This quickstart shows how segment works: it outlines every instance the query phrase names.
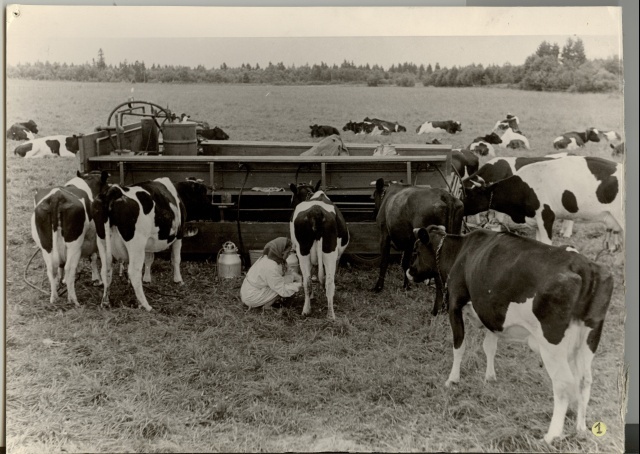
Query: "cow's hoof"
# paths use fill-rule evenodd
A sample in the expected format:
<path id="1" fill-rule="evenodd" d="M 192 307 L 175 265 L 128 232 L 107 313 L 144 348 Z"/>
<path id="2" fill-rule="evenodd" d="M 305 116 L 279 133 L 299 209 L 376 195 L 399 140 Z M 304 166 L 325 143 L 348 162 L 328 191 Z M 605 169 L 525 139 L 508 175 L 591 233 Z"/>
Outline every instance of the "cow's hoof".
<path id="1" fill-rule="evenodd" d="M 151 312 L 153 309 L 150 305 L 144 306 L 145 305 L 141 305 L 138 307 L 143 307 L 147 312 Z"/>
<path id="2" fill-rule="evenodd" d="M 181 280 L 179 281 L 175 281 L 176 284 L 182 286 L 184 286 L 185 285 L 183 281 Z"/>
<path id="3" fill-rule="evenodd" d="M 490 375 L 485 375 L 485 382 L 493 382 L 497 381 L 496 375 L 494 374 Z"/>
<path id="4" fill-rule="evenodd" d="M 449 388 L 453 384 L 457 384 L 458 382 L 458 380 L 452 380 L 450 379 L 445 382 L 445 387 Z"/>
<path id="5" fill-rule="evenodd" d="M 551 445 L 556 438 L 558 438 L 558 437 L 548 434 L 546 434 L 543 438 L 543 440 L 546 444 Z"/>

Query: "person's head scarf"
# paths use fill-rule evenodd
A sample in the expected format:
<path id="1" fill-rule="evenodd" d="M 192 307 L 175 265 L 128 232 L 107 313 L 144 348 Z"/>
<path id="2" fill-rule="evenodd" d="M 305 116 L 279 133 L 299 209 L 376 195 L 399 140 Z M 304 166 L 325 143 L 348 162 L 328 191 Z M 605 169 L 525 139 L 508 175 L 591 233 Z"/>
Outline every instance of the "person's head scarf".
<path id="1" fill-rule="evenodd" d="M 283 237 L 279 237 L 271 241 L 266 244 L 263 251 L 263 255 L 274 261 L 279 264 L 283 267 L 283 273 L 286 268 L 286 260 L 292 248 L 292 242 L 287 238 Z"/>

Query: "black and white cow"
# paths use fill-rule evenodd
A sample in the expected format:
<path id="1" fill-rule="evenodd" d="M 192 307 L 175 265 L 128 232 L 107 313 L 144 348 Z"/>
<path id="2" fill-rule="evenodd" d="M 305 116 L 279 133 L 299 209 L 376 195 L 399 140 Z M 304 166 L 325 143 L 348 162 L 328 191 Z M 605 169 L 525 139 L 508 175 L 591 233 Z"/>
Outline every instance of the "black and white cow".
<path id="1" fill-rule="evenodd" d="M 523 167 L 527 165 L 552 159 L 559 159 L 571 154 L 566 152 L 549 154 L 543 157 L 506 157 L 494 158 L 482 165 L 478 171 L 467 179 L 462 180 L 465 188 L 470 188 L 476 185 L 487 185 L 507 178 L 517 173 Z M 562 235 L 567 238 L 572 236 L 573 221 L 569 219 L 563 219 Z M 500 213 L 497 218 L 500 222 L 504 222 L 504 214 Z"/>
<path id="2" fill-rule="evenodd" d="M 206 140 L 229 140 L 229 135 L 220 128 L 216 126 L 211 129 L 204 129 L 197 130 L 197 136 L 199 141 Z"/>
<path id="3" fill-rule="evenodd" d="M 550 245 L 555 218 L 601 220 L 606 224 L 607 230 L 605 241 L 611 250 L 618 249 L 618 234 L 624 230 L 623 198 L 624 184 L 622 164 L 595 157 L 569 156 L 561 159 L 552 159 L 531 164 L 521 168 L 515 175 L 491 184 L 479 183 L 470 179 L 475 187 L 465 190 L 465 214 L 470 215 L 491 209 L 507 214 L 517 223 L 524 223 L 528 220 L 535 222 L 537 228 L 536 239 Z M 612 232 L 617 233 L 614 241 L 610 243 Z"/>
<path id="4" fill-rule="evenodd" d="M 379 119 L 375 118 L 371 119 L 369 117 L 365 117 L 363 121 L 365 123 L 371 123 L 376 126 L 380 129 L 389 133 L 396 132 L 406 132 L 406 127 L 400 125 L 397 121 L 393 122 Z"/>
<path id="5" fill-rule="evenodd" d="M 107 188 L 108 173 L 104 171 L 85 174 L 77 173 L 76 177 L 67 182 L 64 186 L 36 191 L 34 212 L 31 218 L 31 231 L 33 239 L 41 250 L 45 263 L 51 291 L 50 302 L 55 304 L 58 294 L 58 287 L 63 274 L 68 293 L 68 301 L 79 306 L 75 290 L 76 271 L 81 257 L 91 257 L 92 280 L 98 284 L 102 283 L 98 268 L 95 224 L 91 212 L 91 204 L 96 196 Z"/>
<path id="6" fill-rule="evenodd" d="M 567 409 L 574 401 L 577 405 L 576 424 L 578 432 L 586 432 L 586 412 L 592 384 L 591 364 L 600 340 L 606 314 L 613 292 L 613 278 L 605 267 L 587 259 L 572 248 L 545 245 L 533 240 L 509 233 L 497 233 L 481 229 L 463 236 L 448 235 L 438 225 L 415 230 L 416 239 L 413 262 L 407 273 L 408 277 L 416 282 L 431 278 L 442 280 L 443 285 L 447 285 L 449 294 L 449 314 L 453 335 L 453 364 L 446 386 L 460 381 L 460 367 L 466 344 L 463 312 L 467 311 L 486 328 L 483 347 L 487 360 L 485 380 L 496 380 L 494 361 L 498 339 L 526 341 L 533 350 L 539 353 L 552 382 L 554 401 L 554 408 L 549 428 L 543 439 L 549 444 L 562 435 Z"/>
<path id="7" fill-rule="evenodd" d="M 454 134 L 458 132 L 462 131 L 461 124 L 462 123 L 458 121 L 449 120 L 445 121 L 428 121 L 417 127 L 416 132 L 418 134 L 438 134 L 445 133 Z"/>
<path id="8" fill-rule="evenodd" d="M 109 292 L 112 279 L 112 258 L 128 262 L 128 276 L 139 304 L 147 310 L 152 310 L 143 292 L 142 282 L 151 282 L 150 269 L 155 253 L 171 248 L 171 257 L 174 283 L 184 284 L 180 270 L 182 238 L 188 236 L 184 225 L 188 220 L 205 219 L 210 218 L 207 213 L 209 203 L 206 186 L 199 181 L 191 180 L 173 183 L 167 177 L 158 179 L 124 187 L 113 185 L 103 194 L 97 197 L 92 205 L 92 210 L 96 224 L 98 247 L 102 263 L 101 273 L 104 286 L 102 305 L 109 306 Z M 145 269 L 142 277 L 143 265 Z"/>
<path id="9" fill-rule="evenodd" d="M 554 140 L 553 145 L 555 149 L 560 149 L 575 150 L 584 147 L 586 143 L 590 141 L 595 142 L 600 142 L 600 133 L 597 129 L 592 127 L 587 129 L 585 132 L 568 132 L 563 134 L 555 139 Z"/>
<path id="10" fill-rule="evenodd" d="M 343 131 L 351 131 L 358 135 L 366 134 L 377 135 L 388 134 L 388 132 L 383 129 L 378 127 L 370 122 L 356 122 L 350 121 L 343 127 Z"/>
<path id="11" fill-rule="evenodd" d="M 498 134 L 500 134 L 501 142 L 499 146 L 503 148 L 518 149 L 530 149 L 530 145 L 528 140 L 521 131 L 516 131 L 509 127 L 503 130 L 501 126 L 498 129 Z"/>
<path id="12" fill-rule="evenodd" d="M 490 157 L 495 157 L 495 151 L 493 145 L 498 145 L 502 143 L 502 140 L 500 136 L 494 132 L 493 132 L 482 137 L 476 137 L 472 142 L 467 148 L 472 151 L 479 156 Z"/>
<path id="13" fill-rule="evenodd" d="M 14 149 L 14 154 L 18 156 L 28 158 L 57 157 L 74 157 L 79 149 L 79 136 L 75 135 L 71 136 L 58 135 L 39 138 L 32 140 L 19 146 Z"/>
<path id="14" fill-rule="evenodd" d="M 327 125 L 319 125 L 315 124 L 310 126 L 311 131 L 310 134 L 312 138 L 318 138 L 327 137 L 334 134 L 340 135 L 340 132 L 334 127 Z"/>
<path id="15" fill-rule="evenodd" d="M 384 180 L 381 178 L 376 181 L 376 188 L 374 194 L 376 220 L 380 233 L 380 247 L 381 259 L 379 277 L 373 291 L 379 292 L 383 289 L 388 266 L 391 246 L 403 252 L 401 262 L 404 279 L 404 289 L 408 288 L 409 281 L 405 273 L 409 267 L 412 252 L 415 241 L 413 229 L 434 224 L 446 226 L 448 232 L 458 234 L 461 230 L 464 208 L 461 201 L 442 189 L 419 187 L 403 184 L 392 184 L 385 188 Z M 442 289 L 436 280 L 436 299 L 431 313 L 435 316 L 442 305 Z"/>
<path id="16" fill-rule="evenodd" d="M 305 297 L 303 315 L 308 315 L 311 311 L 310 300 L 313 296 L 311 282 L 311 265 L 317 265 L 319 282 L 325 284 L 325 291 L 328 302 L 328 317 L 335 320 L 335 315 L 333 306 L 335 290 L 335 275 L 338 262 L 342 254 L 348 245 L 350 237 L 347 225 L 338 207 L 334 205 L 324 192 L 319 190 L 320 180 L 315 188 L 306 184 L 296 185 L 292 183 L 289 187 L 293 193 L 292 202 L 294 209 L 290 224 L 290 233 L 292 242 L 297 254 L 302 274 Z"/>
<path id="17" fill-rule="evenodd" d="M 38 132 L 37 124 L 32 120 L 30 120 L 27 122 L 14 123 L 7 131 L 6 138 L 12 140 L 33 140 Z"/>
<path id="18" fill-rule="evenodd" d="M 501 130 L 505 130 L 510 127 L 514 132 L 521 133 L 519 120 L 517 116 L 507 113 L 506 118 L 497 122 L 494 127 L 494 131 Z"/>

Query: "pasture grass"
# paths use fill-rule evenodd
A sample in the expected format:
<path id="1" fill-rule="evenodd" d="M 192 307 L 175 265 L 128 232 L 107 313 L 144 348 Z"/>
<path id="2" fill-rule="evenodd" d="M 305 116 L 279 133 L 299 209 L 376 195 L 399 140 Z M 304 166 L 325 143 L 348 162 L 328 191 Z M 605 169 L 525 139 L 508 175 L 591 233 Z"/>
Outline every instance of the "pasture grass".
<path id="1" fill-rule="evenodd" d="M 219 280 L 212 261 L 183 262 L 184 287 L 173 286 L 169 262 L 156 258 L 152 284 L 145 291 L 154 312 L 140 310 L 124 277 L 115 276 L 110 309 L 99 308 L 101 288 L 91 286 L 89 263 L 83 262 L 76 286 L 82 308 L 67 304 L 65 294 L 55 306 L 48 305 L 48 297 L 23 283 L 23 271 L 35 248 L 29 229 L 33 188 L 61 184 L 75 174 L 74 159 L 26 160 L 7 155 L 6 393 L 7 411 L 7 447 L 10 452 L 158 452 L 323 451 L 624 452 L 621 413 L 625 306 L 623 268 L 619 256 L 603 255 L 600 260 L 612 268 L 615 279 L 614 295 L 593 367 L 594 380 L 586 425 L 603 420 L 609 428 L 605 437 L 575 434 L 575 413 L 570 411 L 563 438 L 550 447 L 540 441 L 549 426 L 553 405 L 550 379 L 536 356 L 525 344 L 500 343 L 496 360 L 497 383 L 485 383 L 481 330 L 467 322 L 467 350 L 462 364 L 460 385 L 444 388 L 451 365 L 451 333 L 447 316 L 430 316 L 435 289 L 421 285 L 405 292 L 399 264 L 391 265 L 383 293 L 371 293 L 378 270 L 344 263 L 336 279 L 336 322 L 326 320 L 326 303 L 318 286 L 310 317 L 301 316 L 303 297 L 276 311 L 247 310 L 238 298 L 241 279 Z M 136 85 L 136 97 L 146 95 L 219 125 L 239 140 L 306 140 L 308 125 L 330 118 L 360 119 L 367 115 L 393 119 L 442 117 L 476 121 L 477 130 L 454 138 L 464 145 L 509 110 L 519 115 L 525 131 L 542 131 L 530 141 L 540 145 L 562 125 L 561 131 L 575 129 L 570 122 L 614 129 L 621 123 L 621 99 L 607 95 L 537 94 L 507 90 L 402 88 Z M 44 134 L 91 131 L 128 92 L 129 85 L 9 81 L 7 110 L 10 120 L 36 119 Z M 578 222 L 572 239 L 553 239 L 555 244 L 572 244 L 592 259 L 600 249 L 603 229 L 599 224 Z M 28 269 L 28 280 L 43 289 L 49 287 L 39 254 Z M 409 133 L 379 139 L 420 143 L 424 137 Z M 605 153 L 591 143 L 586 153 Z M 546 111 L 553 99 L 559 112 Z M 47 116 L 59 108 L 62 116 Z M 562 115 L 563 123 L 550 117 Z"/>

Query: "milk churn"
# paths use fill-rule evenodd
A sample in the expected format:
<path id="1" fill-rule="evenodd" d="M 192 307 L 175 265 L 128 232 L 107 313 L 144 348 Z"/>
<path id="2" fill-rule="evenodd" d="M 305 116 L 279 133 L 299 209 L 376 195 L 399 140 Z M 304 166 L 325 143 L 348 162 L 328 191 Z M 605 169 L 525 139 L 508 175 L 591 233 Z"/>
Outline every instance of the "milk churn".
<path id="1" fill-rule="evenodd" d="M 218 252 L 217 262 L 218 276 L 222 278 L 232 278 L 241 276 L 242 266 L 241 256 L 238 253 L 238 249 L 234 243 L 230 241 L 228 241 L 223 244 L 222 249 Z"/>

